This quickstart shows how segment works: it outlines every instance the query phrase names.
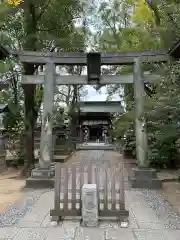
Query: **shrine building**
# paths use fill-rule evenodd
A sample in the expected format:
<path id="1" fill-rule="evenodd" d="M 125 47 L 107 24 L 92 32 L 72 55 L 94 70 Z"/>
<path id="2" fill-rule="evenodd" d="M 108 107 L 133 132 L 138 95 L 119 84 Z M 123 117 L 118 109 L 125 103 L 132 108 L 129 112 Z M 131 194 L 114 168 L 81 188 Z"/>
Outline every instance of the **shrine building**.
<path id="1" fill-rule="evenodd" d="M 103 141 L 103 132 L 106 131 L 106 132 L 112 128 L 112 120 L 115 114 L 120 114 L 124 112 L 124 110 L 122 106 L 120 101 L 90 101 L 82 102 L 81 100 L 80 105 L 79 121 L 80 131 L 80 137 L 82 142 L 84 140 L 85 130 L 88 130 L 89 137 L 88 140 L 93 142 L 99 139 L 99 141 Z"/>

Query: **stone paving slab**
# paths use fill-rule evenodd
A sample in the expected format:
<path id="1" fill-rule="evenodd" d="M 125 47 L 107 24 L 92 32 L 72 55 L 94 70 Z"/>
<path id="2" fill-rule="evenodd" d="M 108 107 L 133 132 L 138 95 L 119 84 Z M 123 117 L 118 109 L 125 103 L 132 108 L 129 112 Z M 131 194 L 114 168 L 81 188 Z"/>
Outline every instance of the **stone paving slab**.
<path id="1" fill-rule="evenodd" d="M 3 227 L 5 228 L 0 228 L 0 240 L 5 239 L 14 239 L 14 238 L 21 230 L 21 229 L 14 227 Z"/>
<path id="2" fill-rule="evenodd" d="M 155 230 L 139 229 L 138 230 L 134 230 L 134 234 L 136 238 L 134 239 L 141 240 L 167 240 L 166 237 L 166 233 L 162 231 L 156 230 Z M 174 240 L 173 238 L 172 240 Z"/>
<path id="3" fill-rule="evenodd" d="M 155 212 L 149 206 L 145 199 L 143 194 L 139 191 L 126 191 L 125 193 L 126 195 L 127 203 L 129 210 L 134 216 L 135 217 L 138 228 L 153 229 L 164 229 L 165 227 L 163 223 L 159 220 Z"/>
<path id="4" fill-rule="evenodd" d="M 41 223 L 43 222 L 46 216 L 50 210 L 53 206 L 53 194 L 54 194 L 53 190 L 46 192 L 41 196 L 37 202 L 25 216 L 16 224 L 14 224 L 18 227 L 29 227 L 27 226 L 36 227 L 40 227 Z"/>
<path id="5" fill-rule="evenodd" d="M 85 228 L 80 228 L 80 229 L 76 236 L 75 240 L 111 240 L 121 240 L 119 239 L 126 240 L 136 240 L 131 229 L 103 229 Z"/>
<path id="6" fill-rule="evenodd" d="M 179 240 L 180 238 L 180 230 L 169 230 L 167 231 L 166 232 L 166 239 L 169 240 Z"/>
<path id="7" fill-rule="evenodd" d="M 64 239 L 71 240 L 75 239 L 76 229 L 77 228 L 73 228 L 69 229 L 68 230 L 61 227 L 57 227 L 55 228 L 22 228 L 21 231 L 17 234 L 13 240 L 62 240 Z"/>
<path id="8" fill-rule="evenodd" d="M 81 227 L 78 223 L 65 221 L 67 222 L 55 227 L 47 227 L 27 228 L 29 227 L 23 228 L 0 228 L 0 239 L 7 240 L 66 240 L 122 240 L 180 240 L 180 230 L 169 230 L 141 229 L 129 229 L 117 228 L 111 225 L 102 227 L 94 228 L 89 228 Z"/>

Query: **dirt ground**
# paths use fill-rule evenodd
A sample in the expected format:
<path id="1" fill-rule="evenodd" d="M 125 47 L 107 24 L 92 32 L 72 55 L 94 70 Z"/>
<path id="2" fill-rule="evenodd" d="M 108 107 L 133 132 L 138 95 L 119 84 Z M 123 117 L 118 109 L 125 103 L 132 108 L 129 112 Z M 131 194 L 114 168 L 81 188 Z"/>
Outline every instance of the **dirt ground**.
<path id="1" fill-rule="evenodd" d="M 0 173 L 0 212 L 8 211 L 7 210 L 9 205 L 15 203 L 16 203 L 22 199 L 22 191 L 20 191 L 24 188 L 25 184 L 25 179 L 19 177 L 20 175 L 20 169 L 18 169 L 8 168 L 8 169 Z"/>

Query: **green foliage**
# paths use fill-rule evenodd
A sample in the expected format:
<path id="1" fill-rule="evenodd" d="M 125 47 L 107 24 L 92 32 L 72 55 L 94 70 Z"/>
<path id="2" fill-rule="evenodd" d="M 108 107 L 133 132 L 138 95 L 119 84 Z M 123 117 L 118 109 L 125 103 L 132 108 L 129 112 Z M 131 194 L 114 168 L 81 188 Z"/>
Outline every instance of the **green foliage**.
<path id="1" fill-rule="evenodd" d="M 82 17 L 82 8 L 81 3 L 77 0 L 57 0 L 53 1 L 45 0 L 28 0 L 19 5 L 9 5 L 5 2 L 0 1 L 0 43 L 5 46 L 11 49 L 22 50 L 53 52 L 56 51 L 79 51 L 84 49 L 84 44 L 86 32 L 83 27 L 76 27 L 75 23 Z M 26 152 L 27 166 L 30 166 L 33 161 L 33 133 L 38 117 L 41 117 L 39 113 L 42 104 L 43 92 L 43 86 L 29 86 L 23 89 L 20 87 L 21 75 L 22 73 L 29 74 L 38 74 L 40 69 L 36 66 L 25 64 L 20 64 L 17 60 L 10 58 L 10 66 L 6 63 L 5 68 L 0 70 L 4 75 L 9 76 L 8 81 L 10 85 L 6 99 L 2 95 L 2 101 L 8 103 L 12 111 L 7 115 L 5 120 L 7 129 L 13 128 L 18 129 L 19 123 L 26 132 L 29 138 L 26 145 Z M 71 101 L 73 97 L 69 97 L 70 93 L 62 91 L 62 94 L 66 95 L 66 107 Z M 61 116 L 56 116 L 55 120 L 62 122 Z M 41 71 L 44 69 L 40 65 Z M 17 64 L 19 68 L 17 71 Z"/>
<path id="2" fill-rule="evenodd" d="M 176 167 L 179 163 L 179 144 L 178 144 L 180 137 L 180 127 L 179 123 L 180 119 L 179 115 L 180 113 L 179 106 L 180 108 L 180 96 L 179 92 L 180 82 L 179 84 L 180 74 L 179 68 L 180 66 L 180 62 L 174 62 L 168 66 L 165 72 L 165 78 L 161 79 L 159 83 L 156 87 L 156 94 L 151 98 L 147 99 L 147 107 L 149 104 L 149 108 L 146 109 L 146 114 L 148 125 L 149 140 L 150 154 L 150 161 L 153 166 L 156 165 L 159 167 Z"/>
<path id="3" fill-rule="evenodd" d="M 169 48 L 180 35 L 180 8 L 179 1 L 175 0 L 160 0 L 156 1 L 134 0 L 116 0 L 99 2 L 88 8 L 86 14 L 79 0 L 57 0 L 53 1 L 45 0 L 29 0 L 24 2 L 23 5 L 13 6 L 6 4 L 4 1 L 0 3 L 0 43 L 8 47 L 19 50 L 20 49 L 40 51 L 84 51 L 86 44 L 94 50 L 107 52 L 128 51 L 140 51 Z M 157 72 L 163 76 L 158 83 L 145 85 L 146 95 L 145 115 L 147 120 L 149 147 L 149 155 L 151 166 L 160 167 L 175 165 L 179 158 L 180 140 L 180 96 L 179 92 L 180 84 L 180 63 L 172 64 L 165 66 L 155 66 L 150 63 L 143 68 L 152 72 Z M 32 132 L 42 104 L 43 90 L 41 86 L 31 86 L 23 92 L 20 86 L 21 74 L 24 71 L 29 74 L 37 74 L 39 71 L 36 66 L 31 67 L 24 65 L 19 67 L 19 71 L 15 67 L 19 62 L 12 58 L 5 64 L 0 62 L 0 72 L 9 79 L 10 87 L 7 92 L 1 92 L 0 100 L 9 104 L 12 113 L 7 114 L 5 120 L 7 129 L 16 129 L 19 134 L 26 126 L 26 130 Z M 125 115 L 117 117 L 116 125 L 116 129 L 112 134 L 118 139 L 122 139 L 126 136 L 124 140 L 125 149 L 135 155 L 135 141 L 134 122 L 135 116 L 134 109 L 134 90 L 132 85 L 123 86 L 119 84 L 106 87 L 109 93 L 108 99 L 111 99 L 116 92 L 121 98 L 126 110 Z M 58 88 L 56 94 L 57 100 L 55 104 L 56 114 L 54 114 L 54 123 L 61 124 L 67 116 L 70 120 L 71 129 L 78 116 L 78 103 L 80 96 L 85 93 L 83 88 L 79 86 L 65 86 Z M 115 74 L 132 73 L 132 67 L 120 67 L 114 66 L 102 71 L 107 74 Z M 76 67 L 62 68 L 71 74 L 81 74 L 83 70 Z M 61 103 L 65 110 L 63 114 L 60 111 Z M 78 20 L 80 20 L 84 23 L 77 27 Z M 153 94 L 149 94 L 149 88 L 153 88 Z"/>
<path id="4" fill-rule="evenodd" d="M 177 40 L 180 35 L 180 7 L 179 2 L 166 0 L 152 1 L 136 0 L 129 0 L 117 1 L 115 0 L 110 2 L 102 3 L 98 10 L 100 22 L 98 35 L 95 39 L 95 47 L 101 51 L 142 51 L 169 48 Z M 156 84 L 145 84 L 146 97 L 145 112 L 145 116 L 147 120 L 150 164 L 154 167 L 170 167 L 178 165 L 179 155 L 179 149 L 180 135 L 179 128 L 180 104 L 179 86 L 180 74 L 180 68 L 179 63 L 173 63 L 166 66 L 149 64 L 144 66 L 144 70 L 160 74 L 162 77 Z M 117 139 L 123 139 L 125 135 L 124 143 L 125 151 L 129 151 L 135 155 L 135 143 L 134 120 L 135 122 L 134 90 L 132 85 L 128 85 L 122 86 L 114 85 L 107 87 L 109 95 L 108 99 L 112 98 L 114 94 L 120 95 L 126 109 L 126 113 L 118 118 L 115 125 L 116 126 L 114 134 Z M 124 72 L 132 73 L 132 69 L 125 67 L 114 67 L 107 70 L 110 72 L 121 74 Z"/>

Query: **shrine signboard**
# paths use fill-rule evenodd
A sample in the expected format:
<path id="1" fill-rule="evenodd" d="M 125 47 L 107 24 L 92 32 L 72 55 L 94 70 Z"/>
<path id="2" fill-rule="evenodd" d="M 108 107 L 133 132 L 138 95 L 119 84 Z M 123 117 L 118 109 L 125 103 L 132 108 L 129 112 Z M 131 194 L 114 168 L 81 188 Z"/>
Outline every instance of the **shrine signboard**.
<path id="1" fill-rule="evenodd" d="M 108 121 L 106 120 L 87 120 L 83 121 L 83 123 L 84 126 L 101 125 L 108 125 Z"/>

